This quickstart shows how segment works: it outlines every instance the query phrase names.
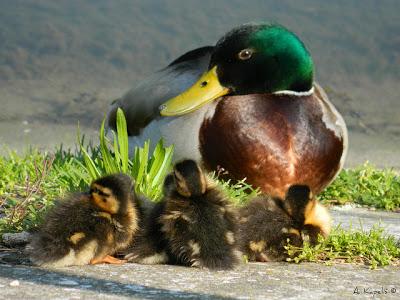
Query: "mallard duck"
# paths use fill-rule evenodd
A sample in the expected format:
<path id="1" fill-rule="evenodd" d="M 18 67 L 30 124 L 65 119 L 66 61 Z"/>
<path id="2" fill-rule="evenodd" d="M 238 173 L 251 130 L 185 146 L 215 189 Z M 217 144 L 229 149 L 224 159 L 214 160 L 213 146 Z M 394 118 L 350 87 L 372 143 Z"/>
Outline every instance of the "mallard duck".
<path id="1" fill-rule="evenodd" d="M 44 267 L 62 267 L 75 265 L 96 264 L 101 263 L 120 264 L 126 262 L 112 256 L 119 250 L 126 248 L 130 243 L 138 228 L 138 215 L 132 182 L 129 176 L 121 174 L 115 174 L 95 180 L 91 185 L 89 193 L 75 193 L 56 204 L 46 216 L 44 222 L 33 236 L 31 241 L 27 248 L 31 260 L 34 264 Z"/>
<path id="2" fill-rule="evenodd" d="M 329 101 L 324 91 L 314 80 L 314 65 L 311 55 L 301 40 L 293 33 L 280 25 L 270 24 L 246 24 L 233 29 L 221 38 L 214 47 L 205 47 L 188 52 L 152 77 L 113 103 L 109 113 L 109 125 L 115 127 L 115 112 L 118 107 L 122 108 L 128 120 L 128 128 L 131 146 L 142 145 L 145 140 L 150 139 L 155 142 L 162 138 L 167 144 L 175 144 L 175 160 L 190 158 L 199 162 L 208 170 L 223 170 L 227 177 L 238 180 L 247 178 L 247 182 L 259 188 L 266 194 L 283 198 L 291 184 L 307 184 L 314 194 L 318 194 L 332 181 L 342 168 L 345 160 L 348 142 L 346 125 L 341 115 Z"/>
<path id="3" fill-rule="evenodd" d="M 303 246 L 303 236 L 307 236 L 313 245 L 317 242 L 318 234 L 325 236 L 329 233 L 330 223 L 330 217 L 325 208 L 316 202 L 307 186 L 295 185 L 290 187 L 284 199 L 270 197 L 266 195 L 259 196 L 240 209 L 239 229 L 238 238 L 241 250 L 248 257 L 249 261 L 259 261 L 263 262 L 272 261 L 282 261 L 290 257 L 285 247 L 289 244 L 298 247 Z M 317 212 L 319 218 L 314 218 Z"/>
<path id="4" fill-rule="evenodd" d="M 150 264 L 163 263 L 169 263 L 195 267 L 214 269 L 231 269 L 239 263 L 241 257 L 236 239 L 237 215 L 234 209 L 220 189 L 209 180 L 195 161 L 191 160 L 184 160 L 175 165 L 173 173 L 166 178 L 164 185 L 165 196 L 161 202 L 156 205 L 149 219 L 142 239 L 137 239 L 126 258 L 131 261 Z"/>

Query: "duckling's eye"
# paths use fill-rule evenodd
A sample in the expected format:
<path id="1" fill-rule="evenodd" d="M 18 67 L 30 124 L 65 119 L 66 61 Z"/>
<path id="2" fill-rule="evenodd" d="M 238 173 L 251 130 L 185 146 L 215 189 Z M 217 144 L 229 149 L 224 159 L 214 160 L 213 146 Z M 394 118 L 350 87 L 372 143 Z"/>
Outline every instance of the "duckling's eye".
<path id="1" fill-rule="evenodd" d="M 244 49 L 239 52 L 238 54 L 238 58 L 241 60 L 247 60 L 251 58 L 253 54 L 253 50 L 248 48 L 249 49 Z"/>

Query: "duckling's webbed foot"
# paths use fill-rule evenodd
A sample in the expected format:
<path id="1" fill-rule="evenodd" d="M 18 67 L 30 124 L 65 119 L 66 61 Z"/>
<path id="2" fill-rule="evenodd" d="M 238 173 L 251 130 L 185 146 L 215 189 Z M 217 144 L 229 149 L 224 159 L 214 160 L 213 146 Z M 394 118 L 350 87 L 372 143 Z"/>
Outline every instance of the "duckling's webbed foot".
<path id="1" fill-rule="evenodd" d="M 109 255 L 106 256 L 102 258 L 93 258 L 90 262 L 90 264 L 94 265 L 95 264 L 100 264 L 104 263 L 113 264 L 123 264 L 127 262 L 127 260 L 122 260 Z"/>

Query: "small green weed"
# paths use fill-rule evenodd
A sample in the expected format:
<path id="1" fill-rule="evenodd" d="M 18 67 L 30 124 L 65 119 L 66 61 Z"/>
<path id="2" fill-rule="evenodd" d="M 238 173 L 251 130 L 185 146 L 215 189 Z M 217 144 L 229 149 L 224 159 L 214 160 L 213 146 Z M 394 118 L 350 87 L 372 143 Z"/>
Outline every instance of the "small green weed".
<path id="1" fill-rule="evenodd" d="M 242 206 L 246 204 L 249 200 L 255 197 L 260 194 L 259 188 L 253 188 L 250 184 L 246 183 L 246 178 L 236 182 L 237 183 L 232 183 L 230 179 L 225 181 L 218 178 L 214 173 L 209 174 L 213 180 L 217 181 L 220 186 L 233 203 L 237 206 Z"/>
<path id="2" fill-rule="evenodd" d="M 400 177 L 398 173 L 391 169 L 378 169 L 367 162 L 365 164 L 354 169 L 346 169 L 342 171 L 336 179 L 323 193 L 319 195 L 319 199 L 326 203 L 334 201 L 339 204 L 343 204 L 351 202 L 388 210 L 396 210 L 400 208 Z"/>
<path id="3" fill-rule="evenodd" d="M 325 239 L 320 236 L 319 243 L 313 247 L 306 241 L 303 247 L 299 248 L 289 245 L 287 248 L 289 255 L 300 253 L 294 258 L 288 260 L 297 263 L 304 261 L 315 262 L 323 262 L 329 264 L 336 262 L 357 263 L 362 263 L 370 266 L 370 268 L 375 268 L 379 266 L 394 265 L 400 265 L 400 248 L 398 242 L 394 237 L 385 235 L 382 227 L 376 225 L 369 231 L 363 231 L 345 230 L 338 226 L 333 230 L 329 237 Z"/>

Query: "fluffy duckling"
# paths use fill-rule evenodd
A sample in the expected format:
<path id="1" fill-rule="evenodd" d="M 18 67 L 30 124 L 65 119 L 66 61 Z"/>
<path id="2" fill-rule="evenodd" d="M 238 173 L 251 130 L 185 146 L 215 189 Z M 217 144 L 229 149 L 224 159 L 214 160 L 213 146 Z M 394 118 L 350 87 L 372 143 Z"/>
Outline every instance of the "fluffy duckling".
<path id="1" fill-rule="evenodd" d="M 205 175 L 194 160 L 185 160 L 175 165 L 173 173 L 167 176 L 164 185 L 164 199 L 154 207 L 150 218 L 146 225 L 144 237 L 145 243 L 140 243 L 138 239 L 127 259 L 141 263 L 170 263 L 196 267 L 201 267 L 213 269 L 231 269 L 240 262 L 241 253 L 237 249 L 237 243 L 235 237 L 236 232 L 237 216 L 230 204 L 223 194 Z"/>
<path id="2" fill-rule="evenodd" d="M 326 237 L 330 234 L 332 223 L 331 217 L 327 209 L 323 205 L 319 203 L 313 195 L 308 186 L 294 185 L 289 188 L 289 189 L 284 201 L 281 204 L 284 210 L 301 229 L 301 231 L 309 240 L 312 245 L 317 245 L 319 235 Z"/>
<path id="3" fill-rule="evenodd" d="M 160 219 L 162 226 L 161 230 L 167 239 L 169 249 L 179 264 L 216 269 L 231 269 L 240 262 L 241 253 L 237 249 L 237 245 L 235 237 L 237 230 L 237 216 L 231 205 L 219 188 L 207 178 L 199 166 L 192 160 L 185 160 L 175 165 L 173 177 L 166 182 L 165 210 Z"/>
<path id="4" fill-rule="evenodd" d="M 286 260 L 289 256 L 285 248 L 288 244 L 299 247 L 303 246 L 303 235 L 308 233 L 311 243 L 316 243 L 318 234 L 328 235 L 331 221 L 329 214 L 325 208 L 319 204 L 313 197 L 308 186 L 298 185 L 294 185 L 289 188 L 284 200 L 265 196 L 261 196 L 254 199 L 247 205 L 240 210 L 239 232 L 238 237 L 241 249 L 248 257 L 249 261 L 261 261 L 261 262 Z"/>
<path id="5" fill-rule="evenodd" d="M 47 267 L 61 267 L 75 265 L 96 264 L 101 263 L 120 264 L 125 262 L 112 256 L 118 251 L 127 247 L 138 229 L 138 212 L 132 182 L 129 176 L 122 174 L 115 174 L 95 180 L 91 185 L 89 192 L 73 194 L 66 199 L 56 204 L 46 217 L 43 224 L 39 228 L 38 232 L 34 234 L 32 239 L 27 248 L 32 262 L 37 265 Z"/>

